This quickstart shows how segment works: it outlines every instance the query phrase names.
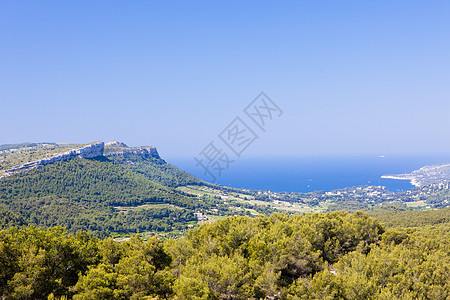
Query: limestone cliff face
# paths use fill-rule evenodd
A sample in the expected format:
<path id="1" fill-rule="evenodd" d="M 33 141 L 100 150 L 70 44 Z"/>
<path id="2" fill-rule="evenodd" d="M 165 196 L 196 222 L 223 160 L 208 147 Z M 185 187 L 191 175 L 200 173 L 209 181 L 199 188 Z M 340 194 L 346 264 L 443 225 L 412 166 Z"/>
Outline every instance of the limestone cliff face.
<path id="1" fill-rule="evenodd" d="M 115 152 L 112 152 L 105 154 L 106 157 L 115 156 L 140 155 L 148 155 L 154 157 L 159 157 L 156 147 L 145 146 L 147 147 L 130 148 Z"/>
<path id="2" fill-rule="evenodd" d="M 93 158 L 101 156 L 111 157 L 116 156 L 139 155 L 160 158 L 156 148 L 151 146 L 139 147 L 129 147 L 125 144 L 116 142 L 108 143 L 106 149 L 104 142 L 96 142 L 80 148 L 71 150 L 51 157 L 26 163 L 0 172 L 0 179 L 18 173 L 40 168 L 51 163 L 70 160 L 76 157 L 85 158 Z"/>
<path id="3" fill-rule="evenodd" d="M 39 168 L 45 165 L 60 161 L 64 161 L 69 160 L 75 157 L 86 158 L 94 158 L 103 155 L 104 149 L 104 142 L 96 142 L 83 147 L 66 152 L 52 157 L 39 160 L 20 165 L 4 171 L 0 174 L 0 178 L 10 176 L 18 172 L 27 171 L 32 169 Z"/>
<path id="4" fill-rule="evenodd" d="M 103 156 L 104 148 L 104 142 L 98 142 L 91 144 L 79 149 L 74 150 L 68 153 L 70 154 L 74 151 L 75 156 L 77 156 L 81 158 L 94 158 L 99 156 Z"/>

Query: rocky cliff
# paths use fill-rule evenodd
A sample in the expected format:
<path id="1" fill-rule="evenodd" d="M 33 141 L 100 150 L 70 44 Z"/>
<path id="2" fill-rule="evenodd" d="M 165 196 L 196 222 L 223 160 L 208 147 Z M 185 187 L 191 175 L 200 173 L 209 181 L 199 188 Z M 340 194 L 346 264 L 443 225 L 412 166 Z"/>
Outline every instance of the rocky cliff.
<path id="1" fill-rule="evenodd" d="M 129 148 L 121 149 L 118 151 L 113 151 L 106 153 L 105 154 L 106 157 L 115 156 L 139 155 L 148 155 L 154 157 L 159 157 L 159 155 L 156 148 L 155 147 L 145 146 L 146 147 L 141 147 Z"/>
<path id="2" fill-rule="evenodd" d="M 10 176 L 16 173 L 26 171 L 37 168 L 39 168 L 45 165 L 60 161 L 65 161 L 71 159 L 75 157 L 86 158 L 94 158 L 103 155 L 104 149 L 104 142 L 96 142 L 86 146 L 68 151 L 61 154 L 56 155 L 49 158 L 45 158 L 40 160 L 30 162 L 5 170 L 0 173 L 0 178 Z"/>

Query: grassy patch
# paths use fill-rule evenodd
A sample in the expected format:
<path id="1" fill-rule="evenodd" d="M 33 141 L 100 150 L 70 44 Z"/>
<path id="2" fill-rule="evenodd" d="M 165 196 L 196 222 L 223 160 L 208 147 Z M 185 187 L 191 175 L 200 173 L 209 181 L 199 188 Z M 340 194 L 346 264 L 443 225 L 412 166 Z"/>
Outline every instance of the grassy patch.
<path id="1" fill-rule="evenodd" d="M 409 202 L 405 202 L 406 205 L 411 208 L 420 208 L 428 206 L 428 204 L 426 204 L 425 200 L 421 200 L 419 201 Z"/>
<path id="2" fill-rule="evenodd" d="M 183 208 L 172 204 L 158 203 L 148 203 L 150 204 L 146 204 L 135 206 L 119 206 L 113 207 L 116 209 L 122 212 L 126 212 L 134 210 L 145 209 L 165 208 L 172 208 L 179 209 L 183 209 Z"/>

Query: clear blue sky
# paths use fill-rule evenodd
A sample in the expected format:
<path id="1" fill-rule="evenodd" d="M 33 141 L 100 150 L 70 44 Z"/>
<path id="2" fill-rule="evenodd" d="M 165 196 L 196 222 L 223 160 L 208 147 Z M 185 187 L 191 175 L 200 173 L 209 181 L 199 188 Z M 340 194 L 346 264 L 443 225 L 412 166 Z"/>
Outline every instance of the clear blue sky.
<path id="1" fill-rule="evenodd" d="M 282 116 L 272 122 L 265 133 L 246 150 L 245 156 L 276 155 L 394 153 L 450 153 L 450 2 L 446 1 L 407 1 L 66 1 L 0 1 L 0 144 L 29 141 L 80 142 L 120 140 L 132 146 L 156 145 L 163 157 L 194 156 L 222 131 L 261 90 L 265 92 L 285 111 Z"/>

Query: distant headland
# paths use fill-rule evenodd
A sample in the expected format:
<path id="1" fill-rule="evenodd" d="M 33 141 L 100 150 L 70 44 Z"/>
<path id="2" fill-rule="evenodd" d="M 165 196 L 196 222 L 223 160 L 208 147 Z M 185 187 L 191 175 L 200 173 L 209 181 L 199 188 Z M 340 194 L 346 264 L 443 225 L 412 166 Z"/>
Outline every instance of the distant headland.
<path id="1" fill-rule="evenodd" d="M 425 166 L 408 174 L 389 174 L 381 176 L 381 178 L 401 180 L 410 180 L 411 184 L 417 187 L 421 187 L 432 184 L 450 184 L 450 164 L 439 164 L 435 165 Z"/>

